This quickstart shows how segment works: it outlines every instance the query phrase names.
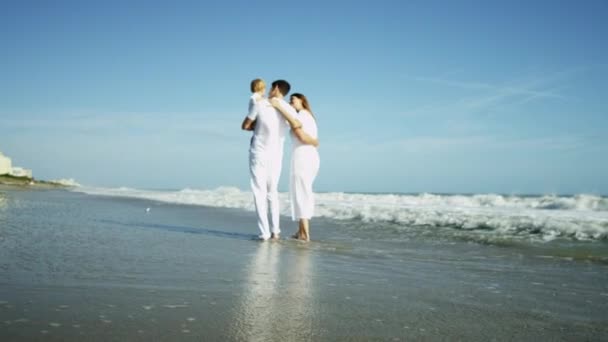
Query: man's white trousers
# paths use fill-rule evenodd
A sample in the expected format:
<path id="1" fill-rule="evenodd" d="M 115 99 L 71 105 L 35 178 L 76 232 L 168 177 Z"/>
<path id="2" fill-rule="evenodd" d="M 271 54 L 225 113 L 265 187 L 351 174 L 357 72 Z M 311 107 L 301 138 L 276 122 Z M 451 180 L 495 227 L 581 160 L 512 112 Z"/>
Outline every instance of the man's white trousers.
<path id="1" fill-rule="evenodd" d="M 271 236 L 271 232 L 276 234 L 280 233 L 279 222 L 280 215 L 279 211 L 280 209 L 278 191 L 278 184 L 281 172 L 282 158 L 282 152 L 278 156 L 268 157 L 253 153 L 250 153 L 249 160 L 251 184 L 258 221 L 258 226 L 262 238 L 266 239 Z M 270 223 L 267 216 L 270 208 Z"/>

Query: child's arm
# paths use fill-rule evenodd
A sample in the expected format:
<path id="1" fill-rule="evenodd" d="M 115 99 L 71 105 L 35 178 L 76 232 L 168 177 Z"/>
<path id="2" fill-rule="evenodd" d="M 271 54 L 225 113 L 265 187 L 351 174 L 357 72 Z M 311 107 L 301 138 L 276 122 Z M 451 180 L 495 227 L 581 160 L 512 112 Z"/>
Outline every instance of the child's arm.
<path id="1" fill-rule="evenodd" d="M 241 126 L 242 130 L 252 131 L 254 130 L 257 117 L 258 108 L 256 102 L 253 98 L 249 100 L 249 105 L 248 114 L 243 121 Z"/>

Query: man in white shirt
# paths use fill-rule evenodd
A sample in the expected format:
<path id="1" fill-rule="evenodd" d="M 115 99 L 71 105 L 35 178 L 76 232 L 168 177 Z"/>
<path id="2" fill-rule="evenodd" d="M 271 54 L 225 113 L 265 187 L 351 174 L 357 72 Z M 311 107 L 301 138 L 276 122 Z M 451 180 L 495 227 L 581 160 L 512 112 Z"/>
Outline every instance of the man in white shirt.
<path id="1" fill-rule="evenodd" d="M 242 130 L 254 130 L 249 152 L 249 160 L 251 183 L 258 220 L 258 226 L 261 232 L 260 239 L 265 240 L 270 238 L 278 239 L 280 232 L 279 222 L 280 210 L 278 194 L 278 185 L 282 166 L 283 148 L 285 137 L 289 126 L 282 116 L 270 103 L 267 99 L 262 98 L 257 100 L 242 124 Z M 282 107 L 293 111 L 293 116 L 297 115 L 295 110 L 284 100 L 284 96 L 288 94 L 290 90 L 289 82 L 282 80 L 273 81 L 269 94 L 270 98 L 276 97 L 283 103 Z M 271 216 L 270 225 L 268 219 L 268 208 Z"/>

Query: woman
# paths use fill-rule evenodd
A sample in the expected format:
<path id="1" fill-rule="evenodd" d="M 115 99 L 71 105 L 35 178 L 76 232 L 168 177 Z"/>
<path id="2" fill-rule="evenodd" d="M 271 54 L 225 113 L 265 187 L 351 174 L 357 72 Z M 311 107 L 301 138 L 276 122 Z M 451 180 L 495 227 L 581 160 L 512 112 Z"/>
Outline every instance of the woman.
<path id="1" fill-rule="evenodd" d="M 279 101 L 272 99 L 270 103 L 281 113 L 291 126 L 292 144 L 292 155 L 290 177 L 290 191 L 292 214 L 292 220 L 299 220 L 299 228 L 297 233 L 292 237 L 305 241 L 310 241 L 309 222 L 314 213 L 314 196 L 312 186 L 319 169 L 320 163 L 319 155 L 317 149 L 318 143 L 319 145 L 316 121 L 307 99 L 303 94 L 295 93 L 290 96 L 290 104 L 294 107 L 297 112 L 296 116 L 291 115 L 289 110 L 282 108 Z"/>

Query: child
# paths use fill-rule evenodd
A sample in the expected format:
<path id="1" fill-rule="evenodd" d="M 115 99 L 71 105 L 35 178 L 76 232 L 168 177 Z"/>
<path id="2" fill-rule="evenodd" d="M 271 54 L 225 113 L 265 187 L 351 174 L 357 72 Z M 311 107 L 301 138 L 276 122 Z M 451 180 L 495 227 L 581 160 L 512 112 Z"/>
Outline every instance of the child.
<path id="1" fill-rule="evenodd" d="M 250 88 L 252 93 L 253 93 L 251 97 L 250 97 L 248 109 L 248 114 L 252 114 L 252 112 L 257 101 L 261 100 L 263 98 L 265 91 L 265 83 L 263 79 L 258 78 L 251 81 Z"/>

